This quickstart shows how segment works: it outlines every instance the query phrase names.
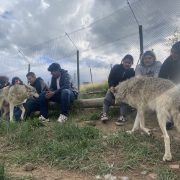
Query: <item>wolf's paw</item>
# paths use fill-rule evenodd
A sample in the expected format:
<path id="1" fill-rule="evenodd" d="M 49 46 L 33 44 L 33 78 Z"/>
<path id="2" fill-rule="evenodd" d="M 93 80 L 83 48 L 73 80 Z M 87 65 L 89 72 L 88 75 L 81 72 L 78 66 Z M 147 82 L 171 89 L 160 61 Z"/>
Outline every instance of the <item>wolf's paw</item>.
<path id="1" fill-rule="evenodd" d="M 152 133 L 151 130 L 147 128 L 142 128 L 142 129 L 149 137 Z"/>
<path id="2" fill-rule="evenodd" d="M 133 134 L 133 131 L 131 130 L 126 131 L 127 134 Z"/>
<path id="3" fill-rule="evenodd" d="M 166 155 L 163 156 L 163 161 L 171 161 L 172 159 L 172 155 L 170 154 Z"/>

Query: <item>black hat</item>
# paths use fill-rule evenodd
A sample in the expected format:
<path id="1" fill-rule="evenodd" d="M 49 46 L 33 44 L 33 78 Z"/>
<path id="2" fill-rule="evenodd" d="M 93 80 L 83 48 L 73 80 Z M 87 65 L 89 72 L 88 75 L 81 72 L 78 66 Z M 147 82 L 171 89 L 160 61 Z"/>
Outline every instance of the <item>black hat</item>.
<path id="1" fill-rule="evenodd" d="M 53 71 L 59 71 L 61 68 L 59 64 L 57 63 L 53 63 L 48 67 L 48 71 L 52 72 Z"/>
<path id="2" fill-rule="evenodd" d="M 176 42 L 172 47 L 172 48 L 176 53 L 180 54 L 180 41 Z"/>

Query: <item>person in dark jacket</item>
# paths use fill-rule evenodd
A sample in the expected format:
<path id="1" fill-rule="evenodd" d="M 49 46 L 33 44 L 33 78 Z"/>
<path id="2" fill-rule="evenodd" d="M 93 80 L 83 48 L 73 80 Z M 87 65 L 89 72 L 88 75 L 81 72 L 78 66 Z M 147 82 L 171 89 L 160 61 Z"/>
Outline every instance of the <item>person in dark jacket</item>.
<path id="1" fill-rule="evenodd" d="M 121 82 L 126 80 L 134 76 L 135 76 L 135 72 L 133 68 L 131 68 L 131 67 L 133 63 L 133 58 L 131 55 L 127 54 L 122 60 L 121 64 L 116 64 L 111 70 L 108 78 L 108 82 L 109 88 L 104 99 L 103 108 L 103 112 L 101 116 L 101 121 L 104 122 L 108 120 L 108 118 L 107 114 L 109 110 L 109 108 L 114 102 L 115 98 L 112 92 L 117 85 Z M 127 106 L 127 104 L 122 103 L 120 106 L 120 115 L 117 121 L 116 120 L 116 125 L 123 125 L 125 118 L 124 117 Z"/>
<path id="2" fill-rule="evenodd" d="M 159 73 L 159 77 L 161 78 L 168 79 L 175 83 L 175 84 L 179 84 L 180 82 L 180 41 L 177 42 L 173 45 L 171 49 L 171 53 L 169 57 L 166 59 L 162 65 L 162 66 Z"/>
<path id="3" fill-rule="evenodd" d="M 60 115 L 58 119 L 58 122 L 62 123 L 66 121 L 68 118 L 70 107 L 77 95 L 77 91 L 74 89 L 70 76 L 66 70 L 62 69 L 58 63 L 52 63 L 47 70 L 51 72 L 52 77 L 51 81 L 50 90 L 41 94 L 40 97 L 40 111 L 41 115 L 39 118 L 39 119 L 44 120 L 48 120 L 48 101 L 51 101 L 56 102 L 61 104 L 61 110 Z"/>
<path id="4" fill-rule="evenodd" d="M 175 84 L 179 84 L 180 82 L 180 41 L 179 41 L 174 44 L 173 45 L 171 49 L 171 53 L 169 57 L 165 60 L 161 67 L 159 74 L 160 79 L 161 78 L 168 79 L 175 83 Z M 173 126 L 173 121 L 169 119 L 166 124 L 166 128 L 169 129 L 171 129 Z"/>
<path id="5" fill-rule="evenodd" d="M 37 78 L 34 72 L 28 72 L 26 76 L 29 84 L 35 88 L 38 94 L 40 94 L 45 91 L 48 91 L 49 88 L 48 87 L 42 78 L 40 77 Z M 31 114 L 31 113 L 36 111 L 40 111 L 40 103 L 39 98 L 35 99 L 28 99 L 25 104 L 24 107 L 25 105 L 25 118 L 28 118 Z"/>

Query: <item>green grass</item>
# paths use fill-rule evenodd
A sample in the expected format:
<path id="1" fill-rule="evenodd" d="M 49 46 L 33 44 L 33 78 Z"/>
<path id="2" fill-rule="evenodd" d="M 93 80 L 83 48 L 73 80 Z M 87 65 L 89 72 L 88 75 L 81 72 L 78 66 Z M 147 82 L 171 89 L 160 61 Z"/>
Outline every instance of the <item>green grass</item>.
<path id="1" fill-rule="evenodd" d="M 0 180 L 4 180 L 6 178 L 5 174 L 5 170 L 4 165 L 0 164 Z"/>
<path id="2" fill-rule="evenodd" d="M 116 174 L 123 172 L 144 171 L 157 173 L 158 179 L 173 180 L 179 179 L 179 175 L 168 167 L 167 164 L 162 162 L 162 158 L 164 153 L 164 145 L 163 141 L 156 137 L 143 135 L 137 133 L 130 135 L 122 130 L 113 134 L 108 135 L 107 138 L 103 138 L 103 134 L 97 128 L 89 126 L 81 126 L 74 123 L 81 118 L 81 121 L 92 120 L 98 120 L 99 116 L 99 110 L 95 110 L 93 111 L 84 111 L 79 115 L 75 114 L 71 114 L 69 122 L 62 124 L 52 121 L 53 122 L 43 124 L 42 122 L 35 118 L 30 121 L 13 124 L 12 123 L 8 124 L 5 122 L 0 122 L 0 136 L 7 139 L 8 145 L 13 147 L 13 150 L 6 156 L 5 160 L 17 165 L 21 166 L 28 162 L 32 162 L 34 164 L 49 164 L 50 166 L 54 166 L 66 169 L 70 169 L 82 171 L 95 175 Z M 172 148 L 174 152 L 173 156 L 177 159 L 179 158 L 179 144 L 178 146 L 175 141 L 172 144 Z M 0 169 L 0 175 L 3 174 L 4 168 Z M 112 160 L 111 156 L 113 157 L 115 154 L 116 158 Z M 113 109 L 112 116 L 113 116 Z"/>
<path id="3" fill-rule="evenodd" d="M 86 99 L 91 98 L 93 98 L 104 97 L 107 91 L 108 87 L 108 86 L 107 82 L 103 82 L 105 83 L 94 84 L 90 84 L 82 85 L 80 88 L 80 98 Z"/>

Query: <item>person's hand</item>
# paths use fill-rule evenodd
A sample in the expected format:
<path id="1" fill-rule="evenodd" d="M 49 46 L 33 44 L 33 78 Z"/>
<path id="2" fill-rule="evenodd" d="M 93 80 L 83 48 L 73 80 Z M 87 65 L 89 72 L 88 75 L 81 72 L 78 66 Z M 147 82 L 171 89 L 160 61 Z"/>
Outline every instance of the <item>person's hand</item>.
<path id="1" fill-rule="evenodd" d="M 45 99 L 50 99 L 55 93 L 52 91 L 47 91 L 45 97 L 47 98 Z"/>
<path id="2" fill-rule="evenodd" d="M 115 91 L 115 87 L 112 86 L 109 88 L 112 93 L 116 92 Z"/>

